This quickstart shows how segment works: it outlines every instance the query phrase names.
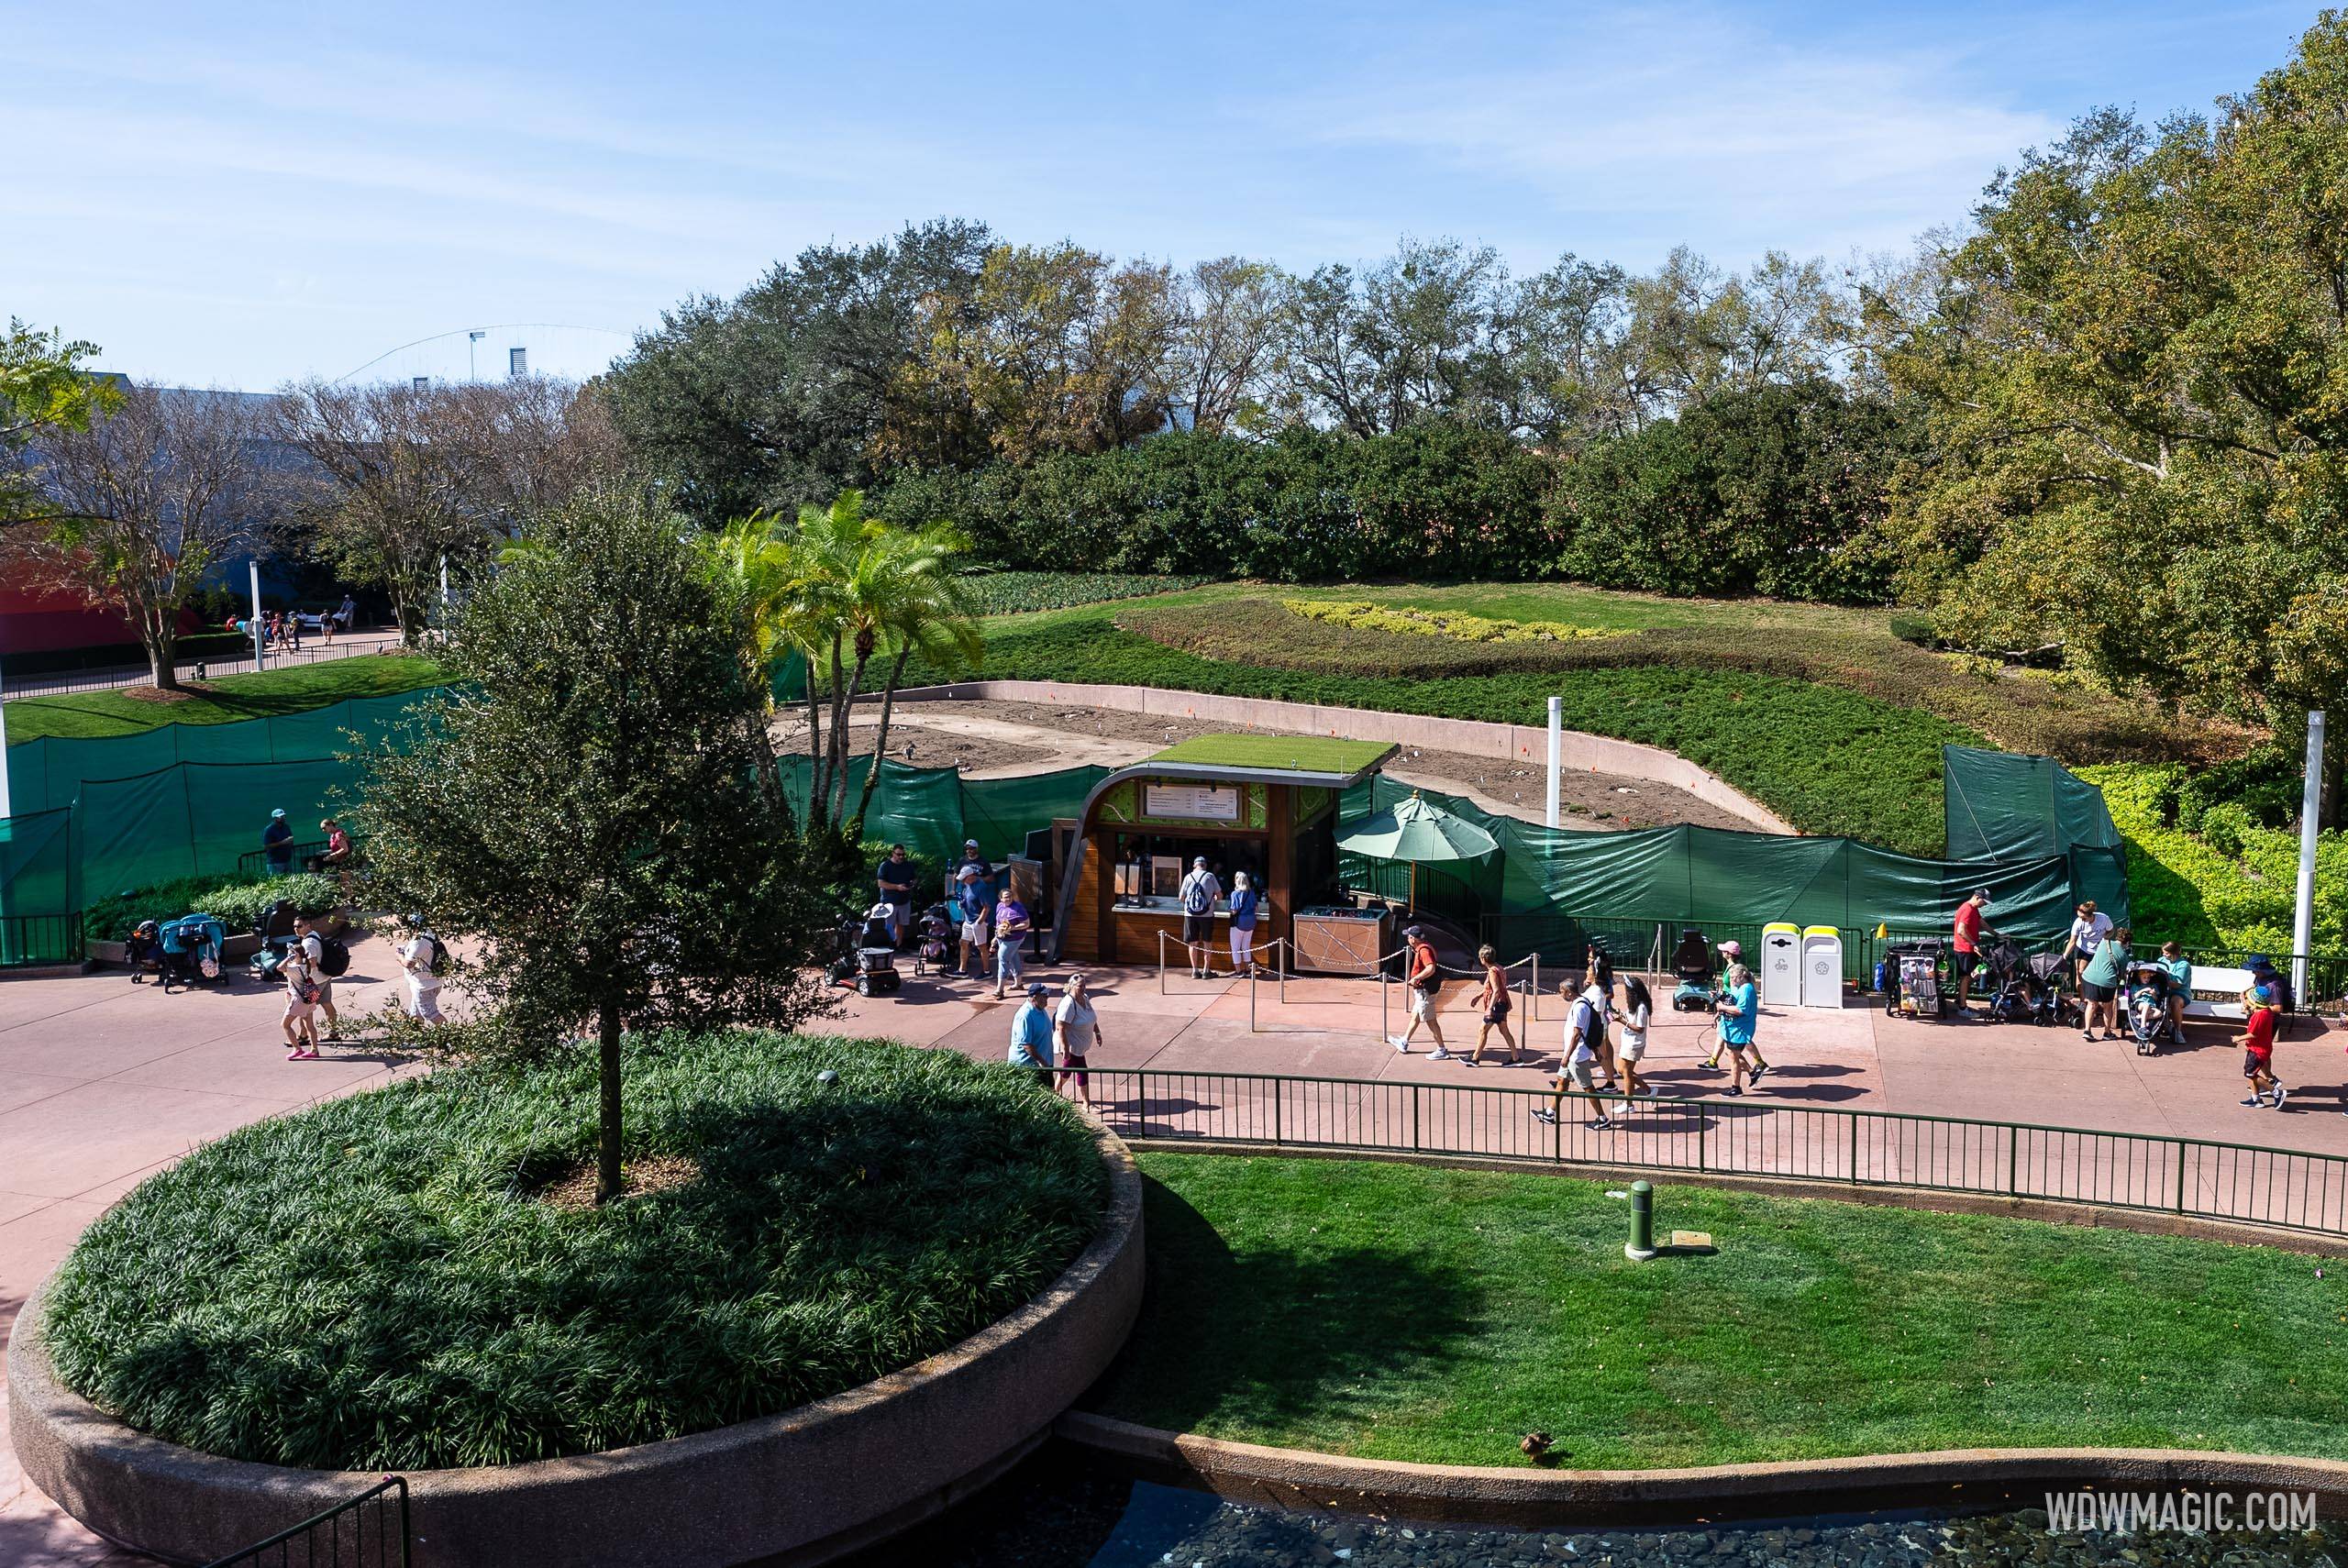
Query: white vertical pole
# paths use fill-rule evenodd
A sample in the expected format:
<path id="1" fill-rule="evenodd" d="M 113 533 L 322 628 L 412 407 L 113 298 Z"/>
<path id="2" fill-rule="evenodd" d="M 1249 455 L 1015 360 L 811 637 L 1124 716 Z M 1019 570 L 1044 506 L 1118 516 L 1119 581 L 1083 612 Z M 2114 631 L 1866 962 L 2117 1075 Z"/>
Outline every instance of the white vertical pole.
<path id="1" fill-rule="evenodd" d="M 1547 700 L 1547 768 L 1545 824 L 1553 829 L 1559 827 L 1562 761 L 1562 730 L 1561 696 L 1552 695 Z"/>
<path id="2" fill-rule="evenodd" d="M 439 560 L 438 584 L 442 615 L 442 624 L 444 630 L 448 623 L 449 608 L 449 591 L 447 557 L 443 552 Z"/>
<path id="3" fill-rule="evenodd" d="M 2319 840 L 2319 825 L 2324 745 L 2325 712 L 2319 710 L 2309 712 L 2303 789 L 2301 834 L 2295 900 L 2292 982 L 2295 1006 L 2308 1007 L 2308 957 L 2313 938 L 2312 921 L 2313 883 Z"/>
<path id="4" fill-rule="evenodd" d="M 261 592 L 257 560 L 249 561 L 249 586 L 252 607 L 251 619 L 256 672 L 265 668 L 265 644 L 262 622 Z"/>

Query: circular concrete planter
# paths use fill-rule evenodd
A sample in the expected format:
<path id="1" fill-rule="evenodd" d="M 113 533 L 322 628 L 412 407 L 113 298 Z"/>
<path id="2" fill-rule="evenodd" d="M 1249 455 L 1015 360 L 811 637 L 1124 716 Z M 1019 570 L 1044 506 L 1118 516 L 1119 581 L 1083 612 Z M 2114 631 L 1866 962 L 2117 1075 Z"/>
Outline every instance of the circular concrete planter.
<path id="1" fill-rule="evenodd" d="M 602 1568 L 820 1562 L 892 1533 L 952 1504 L 1029 1451 L 1124 1345 L 1144 1290 L 1140 1177 L 1124 1146 L 1103 1129 L 1098 1135 L 1112 1189 L 1101 1233 L 1053 1284 L 1026 1306 L 954 1347 L 903 1371 L 794 1410 L 712 1431 L 612 1452 L 513 1465 L 409 1474 L 415 1568 Z M 8 1353 L 10 1421 L 26 1478 L 99 1535 L 174 1562 L 202 1562 L 248 1545 L 366 1489 L 378 1475 L 291 1469 L 213 1457 L 145 1436 L 106 1415 L 59 1382 L 43 1347 L 39 1292 L 19 1316 Z"/>

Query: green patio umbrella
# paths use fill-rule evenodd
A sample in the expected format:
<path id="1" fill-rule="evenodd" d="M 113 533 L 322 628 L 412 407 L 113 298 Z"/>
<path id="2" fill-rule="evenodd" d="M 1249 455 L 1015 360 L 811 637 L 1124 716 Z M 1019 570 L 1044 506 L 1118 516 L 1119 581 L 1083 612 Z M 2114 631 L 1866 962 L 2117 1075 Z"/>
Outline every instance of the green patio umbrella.
<path id="1" fill-rule="evenodd" d="M 1337 839 L 1341 849 L 1371 859 L 1409 862 L 1411 868 L 1411 908 L 1415 909 L 1415 872 L 1418 863 L 1445 863 L 1478 859 L 1496 852 L 1499 845 L 1487 831 L 1429 802 L 1415 793 L 1389 810 L 1372 814 Z"/>

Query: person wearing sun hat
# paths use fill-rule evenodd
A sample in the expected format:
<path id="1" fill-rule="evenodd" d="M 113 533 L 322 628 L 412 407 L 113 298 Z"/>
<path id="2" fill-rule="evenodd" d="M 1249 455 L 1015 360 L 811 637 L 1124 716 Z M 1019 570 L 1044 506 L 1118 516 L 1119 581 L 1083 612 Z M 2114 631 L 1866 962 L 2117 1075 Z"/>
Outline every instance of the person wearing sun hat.
<path id="1" fill-rule="evenodd" d="M 261 844 L 266 856 L 269 874 L 274 878 L 289 875 L 293 867 L 294 834 L 283 808 L 273 809 L 261 835 Z"/>

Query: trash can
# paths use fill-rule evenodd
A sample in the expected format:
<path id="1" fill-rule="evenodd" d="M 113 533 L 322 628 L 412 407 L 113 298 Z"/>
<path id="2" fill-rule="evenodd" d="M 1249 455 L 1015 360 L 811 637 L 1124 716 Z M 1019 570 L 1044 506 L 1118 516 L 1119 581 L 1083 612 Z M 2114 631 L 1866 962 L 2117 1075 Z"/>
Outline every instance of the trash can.
<path id="1" fill-rule="evenodd" d="M 1762 952 L 1758 967 L 1759 999 L 1764 1005 L 1789 1007 L 1801 1006 L 1800 932 L 1795 923 L 1780 922 L 1764 926 L 1761 940 Z"/>
<path id="2" fill-rule="evenodd" d="M 1818 925 L 1802 929 L 1801 1005 L 1812 1008 L 1840 1008 L 1843 1004 L 1843 947 L 1838 928 Z"/>

